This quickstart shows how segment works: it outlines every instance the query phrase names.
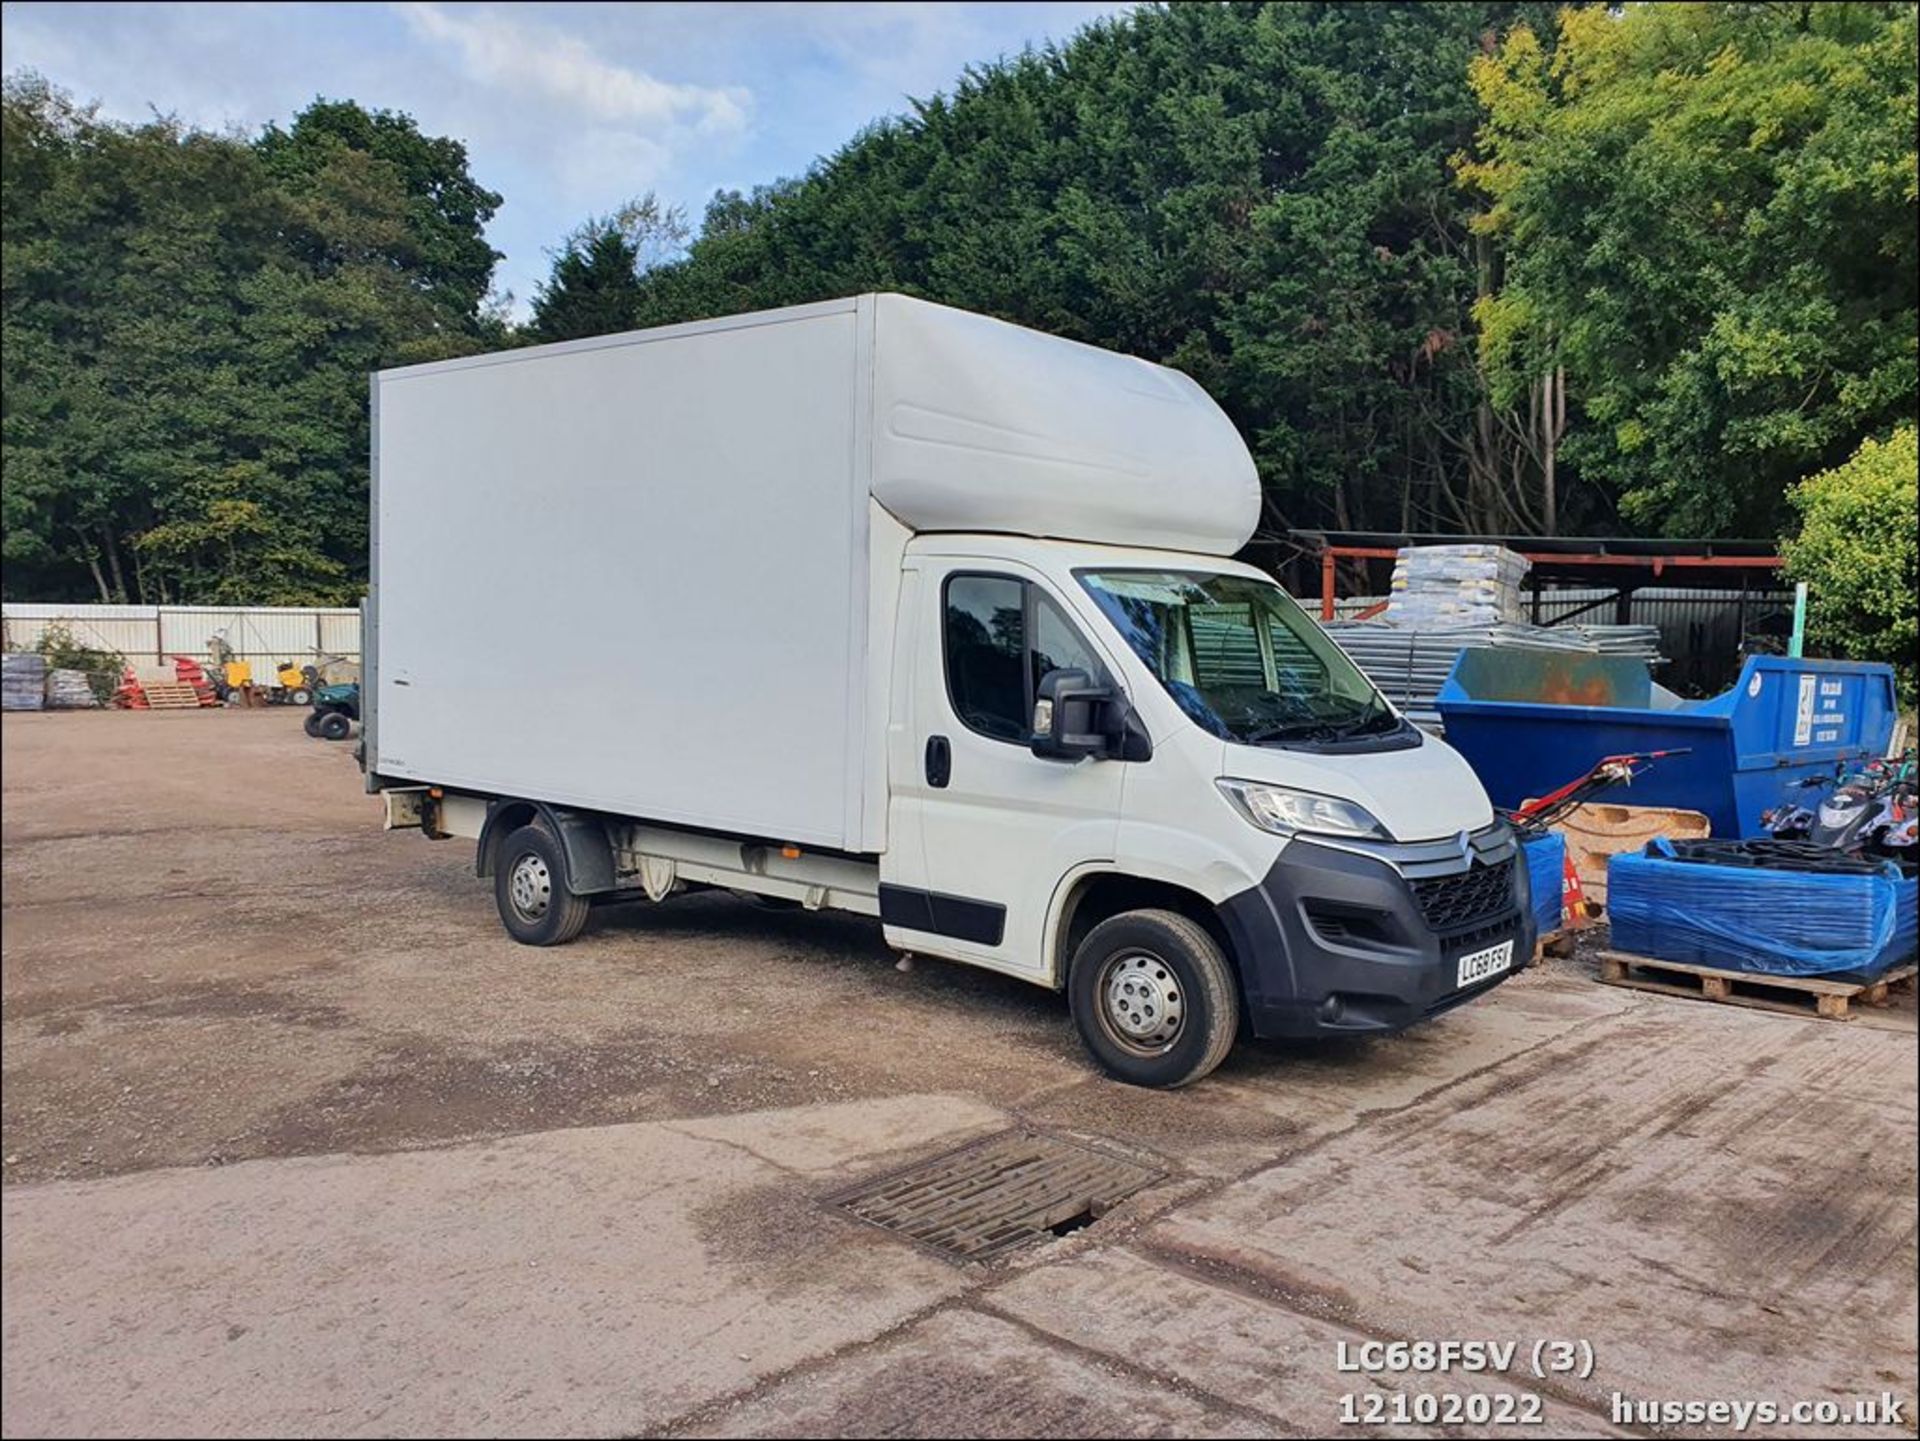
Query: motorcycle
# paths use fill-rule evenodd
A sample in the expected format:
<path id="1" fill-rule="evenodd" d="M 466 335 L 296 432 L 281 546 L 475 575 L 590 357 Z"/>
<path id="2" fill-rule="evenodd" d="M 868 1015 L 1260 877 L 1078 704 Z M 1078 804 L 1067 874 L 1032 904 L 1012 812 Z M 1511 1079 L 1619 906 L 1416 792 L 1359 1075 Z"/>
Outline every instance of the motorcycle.
<path id="1" fill-rule="evenodd" d="M 1916 752 L 1911 748 L 1900 759 L 1876 759 L 1850 772 L 1837 769 L 1834 776 L 1813 776 L 1796 783 L 1802 790 L 1832 786 L 1831 794 L 1810 803 L 1788 802 L 1763 813 L 1762 824 L 1775 840 L 1804 842 L 1841 853 L 1872 859 L 1891 859 L 1910 869 L 1915 865 L 1917 832 L 1920 828 L 1920 806 L 1916 802 Z"/>

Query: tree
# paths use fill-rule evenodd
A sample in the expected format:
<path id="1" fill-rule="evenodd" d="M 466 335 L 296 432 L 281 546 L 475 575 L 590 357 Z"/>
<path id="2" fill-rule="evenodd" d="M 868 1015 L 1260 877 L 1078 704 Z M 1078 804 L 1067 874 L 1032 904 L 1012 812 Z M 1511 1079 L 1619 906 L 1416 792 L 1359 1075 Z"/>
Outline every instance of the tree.
<path id="1" fill-rule="evenodd" d="M 458 322 L 470 325 L 479 314 L 499 255 L 485 239 L 484 228 L 502 203 L 502 196 L 478 184 L 469 173 L 466 149 L 458 140 L 423 135 L 412 117 L 395 111 L 365 109 L 354 102 L 317 99 L 284 130 L 269 124 L 254 145 L 269 172 L 292 202 L 301 222 L 292 237 L 297 252 L 318 272 L 374 254 L 400 266 Z M 334 205 L 325 176 L 349 154 L 365 159 L 368 185 L 396 186 L 403 199 L 396 231 L 369 234 L 359 211 Z"/>
<path id="2" fill-rule="evenodd" d="M 1792 490 L 1790 501 L 1803 520 L 1798 535 L 1783 543 L 1788 576 L 1809 583 L 1809 635 L 1815 644 L 1851 659 L 1883 661 L 1896 666 L 1906 703 L 1913 703 L 1917 644 L 1916 597 L 1920 592 L 1915 516 L 1920 504 L 1920 453 L 1913 424 L 1897 428 L 1886 441 L 1867 439 L 1844 464 L 1810 477 Z"/>
<path id="3" fill-rule="evenodd" d="M 9 186 L 5 198 L 5 448 L 10 586 L 22 560 L 84 565 L 101 599 L 131 599 L 145 589 L 135 539 L 152 522 L 175 480 L 201 458 L 198 444 L 220 425 L 236 322 L 228 292 L 272 238 L 273 217 L 260 200 L 249 152 L 242 145 L 188 132 L 166 120 L 135 129 L 104 125 L 38 81 L 26 80 L 6 90 Z M 31 145 L 35 158 L 25 178 L 12 161 L 14 141 Z"/>
<path id="4" fill-rule="evenodd" d="M 484 278 L 470 273 L 466 287 L 438 274 L 417 228 L 421 211 L 395 163 L 347 144 L 316 146 L 297 167 L 238 137 L 209 135 L 166 119 L 135 127 L 105 122 L 32 76 L 9 79 L 0 109 L 4 279 L 0 301 L 0 438 L 7 594 L 46 599 L 308 603 L 350 600 L 361 590 L 366 562 L 367 451 L 366 375 L 372 369 L 472 351 L 485 327 L 477 304 L 461 313 L 452 297 L 484 291 Z M 411 131 L 389 116 L 388 135 Z"/>
<path id="5" fill-rule="evenodd" d="M 568 236 L 554 258 L 550 279 L 537 289 L 523 338 L 538 342 L 561 341 L 634 329 L 640 301 L 642 274 L 684 249 L 689 232 L 683 212 L 662 205 L 651 192 L 606 217 L 592 218 Z"/>
<path id="6" fill-rule="evenodd" d="M 916 103 L 910 116 L 874 125 L 804 177 L 752 192 L 716 194 L 688 256 L 643 276 L 638 321 L 652 325 L 889 288 L 969 308 L 1181 367 L 1209 387 L 1250 441 L 1268 492 L 1269 526 L 1316 523 L 1351 528 L 1513 529 L 1538 511 L 1526 501 L 1542 482 L 1503 420 L 1488 413 L 1468 336 L 1478 279 L 1469 199 L 1454 185 L 1447 159 L 1470 141 L 1478 117 L 1465 68 L 1495 28 L 1549 7 L 1478 3 L 1441 6 L 1291 4 L 1148 7 L 1091 26 L 1070 42 L 965 72 L 952 93 Z"/>
<path id="7" fill-rule="evenodd" d="M 1911 4 L 1757 5 L 1664 4 L 1563 10 L 1551 53 L 1533 26 L 1520 25 L 1470 72 L 1485 118 L 1461 175 L 1490 202 L 1477 227 L 1497 245 L 1500 274 L 1475 313 L 1495 399 L 1509 401 L 1563 369 L 1574 404 L 1564 454 L 1583 474 L 1617 490 L 1627 518 L 1670 534 L 1775 534 L 1792 480 L 1836 463 L 1913 411 L 1916 388 L 1916 8 Z"/>

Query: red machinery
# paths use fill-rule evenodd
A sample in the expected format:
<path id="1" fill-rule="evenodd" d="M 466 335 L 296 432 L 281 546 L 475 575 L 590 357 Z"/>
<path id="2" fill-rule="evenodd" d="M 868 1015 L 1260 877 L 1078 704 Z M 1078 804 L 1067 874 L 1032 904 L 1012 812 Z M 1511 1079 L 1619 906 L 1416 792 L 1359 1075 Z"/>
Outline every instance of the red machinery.
<path id="1" fill-rule="evenodd" d="M 1594 796 L 1617 785 L 1628 785 L 1660 758 L 1689 753 L 1689 747 L 1606 756 L 1597 762 L 1587 773 L 1507 813 L 1515 822 L 1546 829 Z M 1563 859 L 1562 920 L 1577 925 L 1585 920 L 1584 897 L 1571 851 Z"/>
<path id="2" fill-rule="evenodd" d="M 1629 785 L 1634 777 L 1648 769 L 1653 761 L 1666 757 L 1691 753 L 1689 747 L 1609 756 L 1601 759 L 1584 775 L 1542 796 L 1528 801 L 1510 813 L 1513 819 L 1547 827 L 1598 793 L 1615 785 Z"/>

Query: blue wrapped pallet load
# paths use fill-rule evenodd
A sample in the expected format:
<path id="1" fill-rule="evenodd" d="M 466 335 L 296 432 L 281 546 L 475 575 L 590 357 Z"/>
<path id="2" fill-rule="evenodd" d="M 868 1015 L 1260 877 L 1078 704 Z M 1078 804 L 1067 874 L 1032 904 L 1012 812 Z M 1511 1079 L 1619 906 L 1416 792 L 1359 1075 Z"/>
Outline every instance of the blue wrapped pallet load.
<path id="1" fill-rule="evenodd" d="M 1644 852 L 1613 855 L 1608 864 L 1608 906 L 1614 947 L 1624 952 L 1693 965 L 1781 976 L 1827 976 L 1869 980 L 1914 959 L 1920 928 L 1920 885 L 1891 861 L 1858 867 L 1857 873 L 1781 870 L 1680 861 L 1671 842 L 1656 840 Z"/>
<path id="2" fill-rule="evenodd" d="M 1543 937 L 1562 930 L 1566 849 L 1565 838 L 1552 830 L 1533 833 L 1523 833 L 1521 843 L 1528 870 L 1537 934 Z"/>
<path id="3" fill-rule="evenodd" d="M 1608 798 L 1624 804 L 1672 807 L 1704 812 L 1714 837 L 1747 838 L 1763 834 L 1762 814 L 1795 795 L 1794 782 L 1884 754 L 1897 716 L 1892 667 L 1881 664 L 1764 656 L 1748 656 L 1733 688 L 1705 701 L 1687 701 L 1654 684 L 1645 661 L 1622 656 L 1514 649 L 1463 650 L 1436 701 L 1447 742 L 1466 757 L 1497 806 L 1510 810 L 1579 776 L 1605 756 L 1665 750 L 1688 752 L 1661 759 L 1626 792 Z"/>

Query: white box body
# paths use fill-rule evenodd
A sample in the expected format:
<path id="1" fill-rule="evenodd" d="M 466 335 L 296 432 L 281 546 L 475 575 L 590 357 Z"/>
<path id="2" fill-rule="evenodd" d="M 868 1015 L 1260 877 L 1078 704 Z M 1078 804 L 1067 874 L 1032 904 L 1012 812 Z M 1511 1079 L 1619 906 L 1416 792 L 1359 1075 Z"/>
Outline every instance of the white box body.
<path id="1" fill-rule="evenodd" d="M 1260 514 L 1255 468 L 1230 423 L 1192 380 L 1168 369 L 947 308 L 885 294 L 383 372 L 375 377 L 371 770 L 381 776 L 867 854 L 886 849 L 885 749 L 893 616 L 901 549 L 915 531 L 976 530 L 1227 554 L 1245 542 Z"/>

